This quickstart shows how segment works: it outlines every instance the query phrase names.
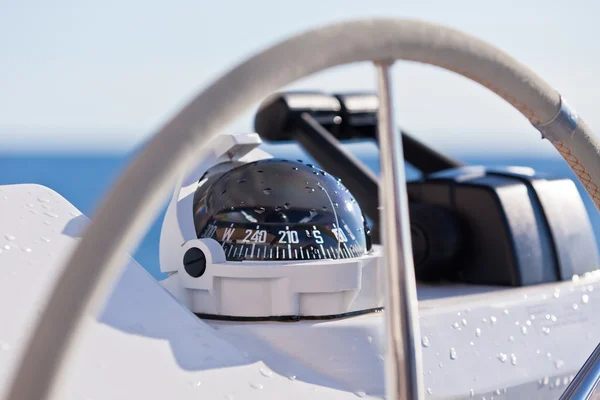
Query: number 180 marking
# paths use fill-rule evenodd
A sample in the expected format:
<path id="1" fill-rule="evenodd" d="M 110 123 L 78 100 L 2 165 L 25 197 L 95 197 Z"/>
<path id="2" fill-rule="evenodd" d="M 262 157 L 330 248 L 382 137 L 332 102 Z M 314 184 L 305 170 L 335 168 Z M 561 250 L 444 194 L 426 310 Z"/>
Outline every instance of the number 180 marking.
<path id="1" fill-rule="evenodd" d="M 338 228 L 332 228 L 331 230 L 334 235 L 339 242 L 344 243 L 348 241 L 348 239 L 344 233 L 342 229 Z"/>

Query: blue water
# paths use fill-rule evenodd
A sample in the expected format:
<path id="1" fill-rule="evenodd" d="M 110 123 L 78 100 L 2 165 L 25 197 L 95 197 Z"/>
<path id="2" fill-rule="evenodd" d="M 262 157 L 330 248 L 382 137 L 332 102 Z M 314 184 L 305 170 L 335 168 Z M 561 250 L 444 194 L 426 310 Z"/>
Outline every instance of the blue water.
<path id="1" fill-rule="evenodd" d="M 103 196 L 131 159 L 131 155 L 94 154 L 90 155 L 54 155 L 0 154 L 0 184 L 37 183 L 51 188 L 67 199 L 86 215 L 93 218 L 94 210 Z M 511 156 L 500 158 L 469 154 L 456 157 L 469 164 L 494 166 L 509 165 L 529 166 L 540 172 L 545 172 L 557 177 L 566 177 L 576 180 L 574 175 L 564 161 L 558 157 L 537 157 Z M 162 220 L 164 215 L 163 211 L 143 240 L 134 255 L 137 261 L 147 269 L 157 280 L 166 276 L 160 272 L 158 260 L 158 245 Z M 577 182 L 590 216 L 597 238 L 600 237 L 600 216 L 582 186 Z M 377 173 L 380 173 L 376 152 L 369 155 L 356 154 Z M 309 157 L 299 149 L 290 150 L 288 146 L 280 155 L 285 157 L 300 158 L 306 161 L 311 161 Z M 418 176 L 412 171 L 407 171 L 407 177 L 412 178 Z M 269 151 L 277 151 L 277 147 L 270 147 Z"/>

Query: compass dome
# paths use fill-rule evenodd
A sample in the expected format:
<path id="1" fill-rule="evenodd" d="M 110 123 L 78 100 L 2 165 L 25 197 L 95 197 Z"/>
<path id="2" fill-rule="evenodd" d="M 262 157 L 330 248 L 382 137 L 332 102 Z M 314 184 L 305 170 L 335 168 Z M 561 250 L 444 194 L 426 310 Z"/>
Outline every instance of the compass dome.
<path id="1" fill-rule="evenodd" d="M 200 181 L 194 197 L 194 224 L 198 238 L 213 238 L 222 245 L 227 261 L 239 261 L 335 259 L 360 257 L 370 250 L 370 232 L 360 207 L 352 195 L 339 180 L 310 164 L 280 159 L 267 159 L 237 166 L 224 172 L 222 167 L 208 172 Z"/>

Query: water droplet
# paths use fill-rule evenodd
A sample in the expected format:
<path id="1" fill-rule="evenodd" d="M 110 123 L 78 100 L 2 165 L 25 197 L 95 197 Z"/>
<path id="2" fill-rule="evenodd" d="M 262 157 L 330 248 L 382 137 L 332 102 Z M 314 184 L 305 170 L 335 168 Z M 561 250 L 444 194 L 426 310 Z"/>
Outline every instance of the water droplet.
<path id="1" fill-rule="evenodd" d="M 589 302 L 589 296 L 587 294 L 583 294 L 581 298 L 583 303 L 586 304 Z"/>
<path id="2" fill-rule="evenodd" d="M 427 336 L 423 336 L 421 342 L 423 347 L 428 348 L 430 344 L 429 340 Z"/>
<path id="3" fill-rule="evenodd" d="M 492 316 L 491 315 L 490 320 L 493 326 L 494 325 L 495 325 L 497 321 L 496 317 Z"/>
<path id="4" fill-rule="evenodd" d="M 41 240 L 48 243 L 48 242 L 52 241 L 50 239 L 42 236 L 43 237 L 40 237 Z"/>
<path id="5" fill-rule="evenodd" d="M 372 343 L 373 339 L 371 336 L 367 336 L 367 339 L 368 343 Z"/>
<path id="6" fill-rule="evenodd" d="M 310 213 L 310 217 L 314 217 L 318 214 L 316 209 L 312 208 L 314 209 L 312 209 L 308 212 Z"/>
<path id="7" fill-rule="evenodd" d="M 265 212 L 265 208 L 263 207 L 258 207 L 260 208 L 256 208 L 254 211 L 256 212 L 254 213 L 261 214 Z"/>
<path id="8" fill-rule="evenodd" d="M 27 248 L 23 248 L 23 251 L 27 253 L 29 253 L 33 250 L 31 248 L 25 247 Z"/>
<path id="9" fill-rule="evenodd" d="M 427 393 L 431 395 L 433 392 L 431 388 L 427 388 Z"/>
<path id="10" fill-rule="evenodd" d="M 461 322 L 463 326 L 467 326 L 467 320 L 463 318 L 461 321 Z"/>
<path id="11" fill-rule="evenodd" d="M 587 291 L 590 292 L 592 292 L 594 288 L 592 287 L 594 286 L 588 285 L 587 287 Z"/>
<path id="12" fill-rule="evenodd" d="M 15 236 L 9 234 L 5 234 L 5 236 L 6 240 L 10 241 L 14 241 L 16 239 Z"/>
<path id="13" fill-rule="evenodd" d="M 559 291 L 555 291 L 553 294 L 553 296 L 556 300 L 557 299 L 560 297 L 560 293 Z"/>
<path id="14" fill-rule="evenodd" d="M 530 316 L 530 320 L 535 320 L 535 315 L 531 314 Z"/>
<path id="15" fill-rule="evenodd" d="M 545 317 L 546 320 L 550 320 L 551 317 L 550 314 L 546 314 Z"/>
<path id="16" fill-rule="evenodd" d="M 264 190 L 263 188 L 263 193 L 266 195 L 270 195 L 272 192 L 272 188 L 265 188 Z"/>
<path id="17" fill-rule="evenodd" d="M 460 328 L 458 322 L 454 322 L 452 325 L 453 330 L 454 329 L 458 329 Z"/>
<path id="18" fill-rule="evenodd" d="M 508 341 L 510 343 L 514 343 L 515 339 L 513 336 L 509 336 Z"/>
<path id="19" fill-rule="evenodd" d="M 290 205 L 289 203 L 285 203 L 284 206 L 285 209 L 288 210 L 290 209 Z"/>
<path id="20" fill-rule="evenodd" d="M 509 310 L 508 309 L 504 309 L 503 311 L 504 315 L 508 315 L 509 314 Z"/>
<path id="21" fill-rule="evenodd" d="M 498 360 L 502 362 L 503 363 L 505 363 L 507 359 L 507 354 L 503 353 L 499 353 L 497 356 Z"/>
<path id="22" fill-rule="evenodd" d="M 310 164 L 308 164 L 306 165 L 310 168 L 314 168 L 314 165 Z"/>
<path id="23" fill-rule="evenodd" d="M 273 373 L 271 370 L 264 368 L 260 367 L 262 368 L 259 368 L 259 371 L 263 376 L 268 377 L 272 377 Z"/>
<path id="24" fill-rule="evenodd" d="M 573 309 L 576 310 L 578 309 L 578 304 L 576 303 L 575 302 L 572 306 Z"/>
<path id="25" fill-rule="evenodd" d="M 363 391 L 358 391 L 354 392 L 355 396 L 359 397 L 360 398 L 364 398 L 368 395 L 365 394 L 367 393 Z"/>
<path id="26" fill-rule="evenodd" d="M 240 178 L 242 179 L 238 179 L 237 182 L 238 183 L 244 183 L 248 180 L 244 178 Z"/>
<path id="27" fill-rule="evenodd" d="M 532 324 L 530 320 L 528 320 L 524 323 L 528 326 L 531 326 Z"/>
<path id="28" fill-rule="evenodd" d="M 550 333 L 550 328 L 546 327 L 542 327 L 541 329 L 544 334 L 547 335 Z"/>
<path id="29" fill-rule="evenodd" d="M 255 389 L 259 390 L 263 389 L 264 386 L 262 384 L 256 383 L 250 383 L 250 386 Z"/>
<path id="30" fill-rule="evenodd" d="M 291 169 L 295 170 L 298 170 L 298 167 L 294 167 Z"/>
<path id="31" fill-rule="evenodd" d="M 469 393 L 469 397 L 474 397 L 475 393 L 474 389 L 470 389 Z"/>
<path id="32" fill-rule="evenodd" d="M 564 366 L 564 362 L 563 361 L 558 359 L 557 361 L 556 359 L 554 364 L 556 369 L 560 369 Z"/>
<path id="33" fill-rule="evenodd" d="M 255 172 L 259 173 L 263 173 L 265 171 L 262 170 L 258 170 Z"/>
<path id="34" fill-rule="evenodd" d="M 511 353 L 510 357 L 511 359 L 511 363 L 512 365 L 516 365 L 517 363 L 517 358 L 515 354 Z"/>
<path id="35" fill-rule="evenodd" d="M 340 206 L 339 205 L 336 201 L 335 203 L 333 203 L 336 208 Z"/>
<path id="36" fill-rule="evenodd" d="M 36 199 L 40 202 L 45 203 L 49 203 L 50 201 L 49 199 L 41 197 L 39 197 Z"/>
<path id="37" fill-rule="evenodd" d="M 449 355 L 451 360 L 456 360 L 457 358 L 457 354 L 455 348 L 453 348 L 453 347 L 449 349 Z"/>
<path id="38" fill-rule="evenodd" d="M 289 375 L 286 377 L 290 380 L 295 381 L 296 379 L 296 375 Z"/>
<path id="39" fill-rule="evenodd" d="M 443 363 L 441 362 L 439 362 L 438 366 L 440 367 L 438 368 L 443 368 Z"/>
<path id="40" fill-rule="evenodd" d="M 323 206 L 322 209 L 324 211 L 326 211 L 328 209 L 327 206 Z"/>
<path id="41" fill-rule="evenodd" d="M 57 214 L 47 211 L 45 211 L 44 214 L 48 216 L 53 218 L 57 218 L 58 216 Z"/>
<path id="42" fill-rule="evenodd" d="M 282 207 L 278 206 L 277 206 L 273 209 L 278 212 L 282 210 Z"/>
<path id="43" fill-rule="evenodd" d="M 475 332 L 476 336 L 476 337 L 480 337 L 481 335 L 481 330 L 480 328 L 476 328 Z"/>
<path id="44" fill-rule="evenodd" d="M 197 387 L 198 387 L 202 386 L 202 382 L 198 381 L 195 385 Z"/>
<path id="45" fill-rule="evenodd" d="M 578 282 L 580 278 L 579 275 L 575 274 L 572 277 L 572 281 L 574 282 Z"/>
<path id="46" fill-rule="evenodd" d="M 521 332 L 523 335 L 527 335 L 528 331 L 526 326 L 521 326 Z"/>

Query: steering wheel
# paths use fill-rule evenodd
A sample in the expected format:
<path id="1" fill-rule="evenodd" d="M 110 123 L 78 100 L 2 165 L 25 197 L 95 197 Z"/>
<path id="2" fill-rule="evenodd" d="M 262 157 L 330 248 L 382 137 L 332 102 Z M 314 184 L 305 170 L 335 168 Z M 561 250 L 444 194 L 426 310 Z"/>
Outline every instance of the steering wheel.
<path id="1" fill-rule="evenodd" d="M 83 317 L 98 310 L 122 269 L 125 253 L 136 245 L 159 210 L 175 180 L 203 154 L 203 146 L 228 126 L 229 122 L 274 91 L 296 80 L 334 66 L 371 60 L 378 66 L 380 105 L 379 131 L 381 144 L 383 245 L 385 249 L 387 278 L 386 333 L 388 340 L 386 363 L 386 390 L 388 399 L 422 398 L 423 394 L 416 293 L 408 220 L 408 210 L 400 137 L 395 131 L 389 85 L 389 68 L 398 59 L 435 65 L 455 72 L 479 83 L 503 98 L 528 119 L 555 147 L 575 172 L 596 205 L 600 208 L 600 143 L 585 124 L 567 105 L 558 93 L 534 73 L 500 50 L 464 33 L 434 24 L 408 20 L 372 19 L 336 24 L 304 33 L 284 41 L 250 58 L 224 75 L 200 94 L 173 118 L 164 125 L 129 166 L 97 210 L 96 215 L 65 265 L 31 337 L 8 393 L 10 399 L 29 400 L 45 399 L 51 395 L 80 336 Z"/>

